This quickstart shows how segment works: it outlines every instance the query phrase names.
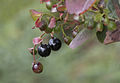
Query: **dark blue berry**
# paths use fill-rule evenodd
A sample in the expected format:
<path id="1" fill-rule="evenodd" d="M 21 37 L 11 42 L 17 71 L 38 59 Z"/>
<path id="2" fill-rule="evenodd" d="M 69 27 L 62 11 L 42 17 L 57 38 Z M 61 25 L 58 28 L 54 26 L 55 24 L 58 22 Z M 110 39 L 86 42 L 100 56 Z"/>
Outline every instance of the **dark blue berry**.
<path id="1" fill-rule="evenodd" d="M 57 38 L 52 38 L 50 39 L 48 44 L 49 44 L 52 50 L 56 51 L 60 49 L 62 44 L 60 40 Z"/>
<path id="2" fill-rule="evenodd" d="M 38 54 L 43 57 L 46 57 L 50 55 L 51 51 L 51 49 L 49 45 L 45 44 L 41 44 L 38 48 Z"/>

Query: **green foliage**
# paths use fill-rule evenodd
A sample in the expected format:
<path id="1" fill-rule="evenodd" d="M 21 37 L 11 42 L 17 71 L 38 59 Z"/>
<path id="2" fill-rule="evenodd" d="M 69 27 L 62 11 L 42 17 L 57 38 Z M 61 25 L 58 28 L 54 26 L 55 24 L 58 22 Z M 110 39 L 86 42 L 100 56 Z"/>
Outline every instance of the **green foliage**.
<path id="1" fill-rule="evenodd" d="M 116 23 L 115 23 L 111 21 L 110 21 L 107 27 L 109 28 L 107 29 L 111 31 L 116 30 L 117 26 L 116 27 Z"/>
<path id="2" fill-rule="evenodd" d="M 103 32 L 99 31 L 96 33 L 98 40 L 102 43 L 103 43 L 106 36 L 107 28 L 106 26 L 103 26 L 103 31 L 101 31 Z M 101 26 L 101 25 L 100 24 L 100 26 Z"/>
<path id="3" fill-rule="evenodd" d="M 103 14 L 99 13 L 95 15 L 97 16 L 94 17 L 94 21 L 97 22 L 101 22 L 103 17 Z"/>

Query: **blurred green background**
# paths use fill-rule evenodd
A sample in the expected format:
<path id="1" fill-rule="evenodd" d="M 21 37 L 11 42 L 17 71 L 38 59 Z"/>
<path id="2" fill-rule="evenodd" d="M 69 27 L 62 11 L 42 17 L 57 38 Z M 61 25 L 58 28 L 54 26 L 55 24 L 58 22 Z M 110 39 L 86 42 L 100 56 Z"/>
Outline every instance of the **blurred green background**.
<path id="1" fill-rule="evenodd" d="M 29 13 L 29 9 L 36 9 L 39 11 L 46 11 L 46 9 L 44 5 L 40 5 L 39 0 L 0 0 L 0 83 L 120 83 L 120 43 L 116 43 L 108 45 L 107 46 L 102 44 L 98 42 L 96 37 L 92 38 L 87 42 L 85 44 L 74 50 L 70 49 L 68 46 L 63 43 L 62 48 L 57 52 L 52 52 L 51 56 L 47 58 L 43 58 L 39 59 L 44 66 L 44 72 L 40 74 L 36 74 L 32 72 L 31 65 L 33 61 L 32 55 L 28 52 L 27 48 L 32 47 L 32 40 L 33 38 L 39 36 L 41 33 L 39 31 L 30 29 L 34 26 L 34 23 Z"/>

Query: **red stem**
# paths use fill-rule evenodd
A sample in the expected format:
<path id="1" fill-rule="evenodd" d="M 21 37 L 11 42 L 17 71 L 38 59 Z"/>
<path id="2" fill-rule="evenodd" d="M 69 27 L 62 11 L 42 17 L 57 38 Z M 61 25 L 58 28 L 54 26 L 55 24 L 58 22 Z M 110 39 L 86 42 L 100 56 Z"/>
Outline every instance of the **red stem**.
<path id="1" fill-rule="evenodd" d="M 34 45 L 33 51 L 33 55 L 34 63 L 36 63 L 35 54 L 35 49 L 36 45 Z"/>

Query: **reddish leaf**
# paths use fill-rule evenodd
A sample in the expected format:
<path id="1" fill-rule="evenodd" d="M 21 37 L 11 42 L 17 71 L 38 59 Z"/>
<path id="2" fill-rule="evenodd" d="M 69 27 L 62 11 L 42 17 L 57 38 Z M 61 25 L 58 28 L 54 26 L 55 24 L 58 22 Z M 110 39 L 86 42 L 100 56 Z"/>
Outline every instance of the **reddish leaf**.
<path id="1" fill-rule="evenodd" d="M 43 25 L 43 22 L 41 22 L 40 18 L 38 18 L 35 23 L 35 27 L 39 28 L 40 27 Z"/>
<path id="2" fill-rule="evenodd" d="M 31 9 L 30 12 L 31 15 L 34 21 L 36 21 L 41 15 L 42 17 L 42 12 L 39 12 L 33 9 Z"/>
<path id="3" fill-rule="evenodd" d="M 40 3 L 51 1 L 49 0 L 40 0 Z"/>
<path id="4" fill-rule="evenodd" d="M 120 7 L 118 3 L 117 4 L 118 0 L 117 2 L 114 0 L 112 0 L 113 5 L 115 8 L 116 13 L 119 18 L 120 18 Z"/>
<path id="5" fill-rule="evenodd" d="M 90 30 L 84 29 L 83 30 L 79 32 L 77 36 L 73 39 L 69 46 L 70 48 L 74 49 L 81 45 L 87 40 L 88 40 L 91 35 L 91 34 Z"/>
<path id="6" fill-rule="evenodd" d="M 33 48 L 28 48 L 29 52 L 31 53 L 32 52 L 34 48 L 32 47 Z"/>
<path id="7" fill-rule="evenodd" d="M 48 27 L 52 29 L 53 28 L 55 27 L 56 23 L 56 19 L 54 17 L 50 19 L 50 23 L 49 23 Z"/>
<path id="8" fill-rule="evenodd" d="M 59 14 L 60 18 L 61 19 L 64 14 L 65 13 L 61 13 Z"/>
<path id="9" fill-rule="evenodd" d="M 37 37 L 33 39 L 33 44 L 35 45 L 39 44 L 44 40 L 40 39 L 40 38 L 41 37 Z"/>
<path id="10" fill-rule="evenodd" d="M 67 11 L 71 14 L 79 14 L 83 13 L 87 10 L 94 4 L 96 0 L 66 0 L 66 5 Z"/>
<path id="11" fill-rule="evenodd" d="M 120 40 L 120 22 L 117 22 L 117 29 L 113 31 L 107 31 L 106 33 L 106 37 L 104 41 L 104 44 L 108 44 L 116 42 L 119 42 Z"/>
<path id="12" fill-rule="evenodd" d="M 66 8 L 63 4 L 62 6 L 60 6 L 56 9 L 60 12 L 62 12 L 66 10 Z"/>

